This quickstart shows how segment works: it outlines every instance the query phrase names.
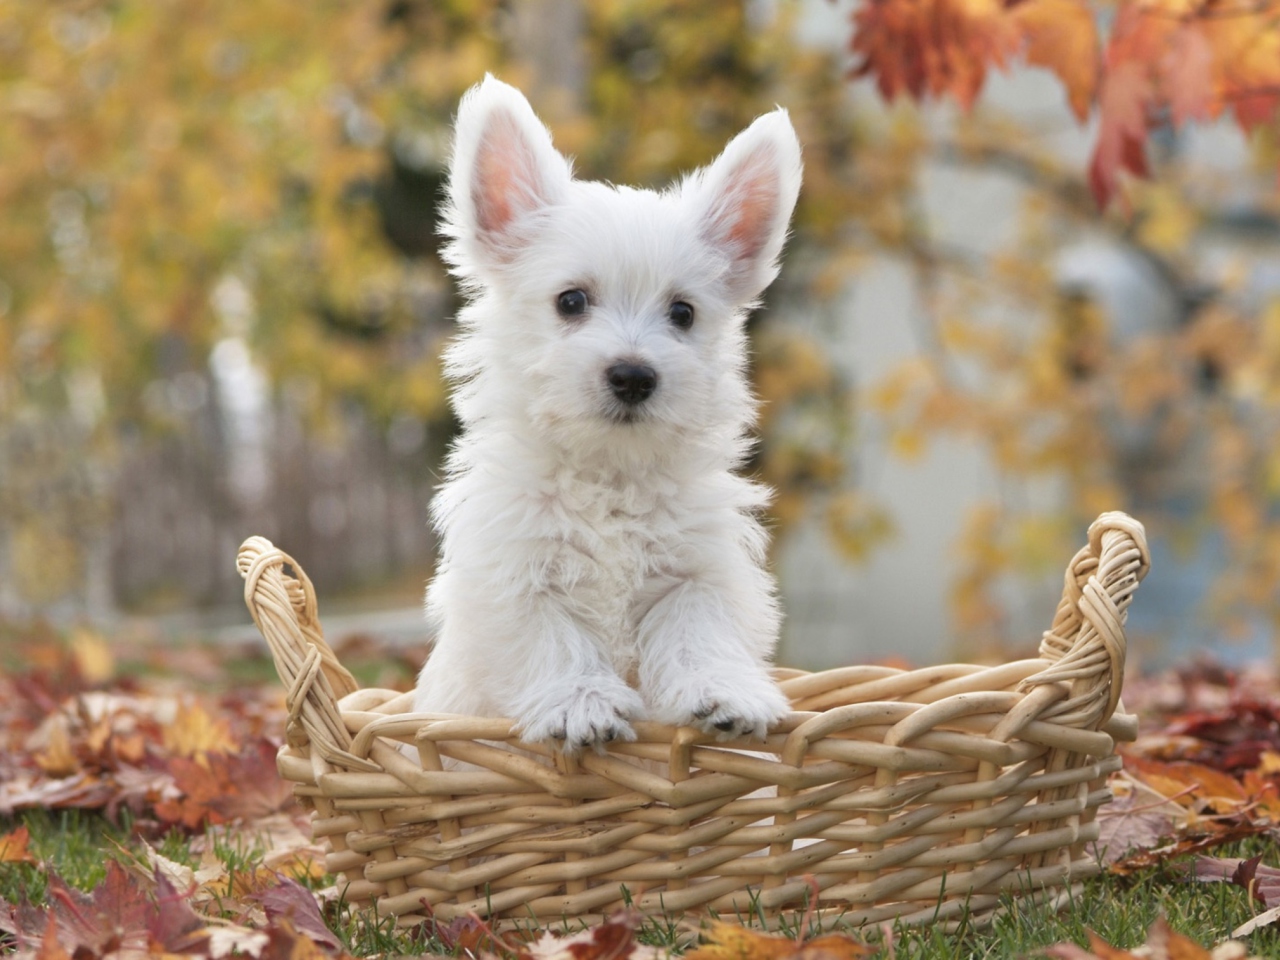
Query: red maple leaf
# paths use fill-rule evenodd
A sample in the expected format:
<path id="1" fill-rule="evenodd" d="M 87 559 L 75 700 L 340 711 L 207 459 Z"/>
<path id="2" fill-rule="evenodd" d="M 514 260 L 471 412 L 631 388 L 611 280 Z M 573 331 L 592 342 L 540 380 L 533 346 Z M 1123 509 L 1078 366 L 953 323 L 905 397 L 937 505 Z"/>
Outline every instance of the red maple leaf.
<path id="1" fill-rule="evenodd" d="M 289 921 L 294 930 L 322 946 L 334 951 L 341 951 L 342 943 L 326 926 L 315 897 L 312 893 L 296 881 L 282 877 L 278 884 L 260 892 L 252 894 L 250 898 L 262 904 L 268 918 L 273 924 L 283 920 Z"/>
<path id="2" fill-rule="evenodd" d="M 276 747 L 269 740 L 261 739 L 235 754 L 209 753 L 202 762 L 184 757 L 169 758 L 167 765 L 182 796 L 155 804 L 156 815 L 164 822 L 180 824 L 194 830 L 206 823 L 218 824 L 237 819 L 248 820 L 262 817 L 286 808 L 294 802 L 292 791 L 279 775 L 275 765 Z"/>
<path id="3" fill-rule="evenodd" d="M 156 908 L 144 895 L 142 890 L 115 860 L 110 860 L 104 878 L 89 894 L 70 887 L 56 874 L 49 874 L 47 890 L 48 908 L 35 907 L 25 900 L 0 911 L 0 928 L 13 935 L 21 947 L 36 948 L 49 939 L 51 926 L 57 943 L 74 954 L 84 950 L 96 956 L 119 950 L 145 951 L 149 940 L 148 921 Z"/>
<path id="4" fill-rule="evenodd" d="M 1197 22 L 1189 22 L 1179 26 L 1168 39 L 1166 51 L 1156 64 L 1161 87 L 1169 106 L 1173 124 L 1180 125 L 1191 120 L 1209 120 L 1220 110 L 1220 104 L 1215 94 L 1214 51 L 1207 35 Z"/>
<path id="5" fill-rule="evenodd" d="M 1100 95 L 1100 128 L 1089 170 L 1090 186 L 1098 206 L 1105 208 L 1117 191 L 1121 171 L 1144 177 L 1148 174 L 1145 150 L 1147 127 L 1146 107 L 1152 95 L 1152 85 L 1146 69 L 1140 63 L 1124 62 L 1110 70 L 1104 77 Z"/>
<path id="6" fill-rule="evenodd" d="M 1018 50 L 1022 40 L 1021 31 L 998 0 L 870 0 L 855 10 L 852 49 L 861 59 L 852 72 L 855 77 L 874 76 L 881 95 L 890 100 L 904 92 L 916 99 L 947 94 L 954 96 L 964 109 L 970 108 L 984 85 L 988 67 L 1003 67 Z"/>

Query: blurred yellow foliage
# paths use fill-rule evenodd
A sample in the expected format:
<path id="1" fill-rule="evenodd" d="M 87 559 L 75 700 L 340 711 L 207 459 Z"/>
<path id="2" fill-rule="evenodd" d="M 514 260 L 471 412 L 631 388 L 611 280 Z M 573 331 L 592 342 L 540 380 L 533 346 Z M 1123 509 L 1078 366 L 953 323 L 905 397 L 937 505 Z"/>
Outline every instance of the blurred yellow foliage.
<path id="1" fill-rule="evenodd" d="M 71 654 L 79 674 L 87 684 L 93 685 L 104 684 L 115 675 L 115 659 L 110 645 L 101 633 L 84 627 L 78 627 L 71 632 L 70 639 Z"/>
<path id="2" fill-rule="evenodd" d="M 13 585 L 24 599 L 37 604 L 50 602 L 62 596 L 80 575 L 81 555 L 77 543 L 64 533 L 35 518 L 22 521 L 10 533 L 8 547 L 8 568 L 11 572 Z"/>

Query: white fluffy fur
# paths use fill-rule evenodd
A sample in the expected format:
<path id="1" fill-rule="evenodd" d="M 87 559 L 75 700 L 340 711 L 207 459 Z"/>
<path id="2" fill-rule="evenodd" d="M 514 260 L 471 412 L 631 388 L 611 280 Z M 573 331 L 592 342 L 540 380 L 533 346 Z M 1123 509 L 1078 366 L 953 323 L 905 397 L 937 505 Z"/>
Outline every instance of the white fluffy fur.
<path id="1" fill-rule="evenodd" d="M 801 179 L 800 147 L 784 110 L 765 115 L 736 137 L 714 163 L 662 193 L 577 180 L 521 93 L 489 76 L 466 95 L 458 113 L 445 224 L 449 261 L 470 299 L 445 363 L 463 433 L 449 459 L 448 478 L 432 502 L 442 559 L 427 596 L 428 615 L 438 634 L 417 685 L 417 710 L 515 717 L 526 739 L 551 741 L 569 752 L 634 735 L 629 719 L 696 725 L 722 737 L 761 735 L 788 707 L 766 670 L 780 624 L 774 583 L 764 564 L 767 535 L 756 518 L 768 491 L 734 473 L 744 458 L 755 405 L 745 378 L 744 315 L 774 277 Z M 611 394 L 604 371 L 619 361 L 648 364 L 659 376 L 653 395 L 629 411 Z M 556 297 L 571 288 L 586 290 L 591 302 L 584 317 L 560 317 Z M 696 317 L 687 332 L 673 325 L 667 311 L 677 299 L 692 304 Z"/>

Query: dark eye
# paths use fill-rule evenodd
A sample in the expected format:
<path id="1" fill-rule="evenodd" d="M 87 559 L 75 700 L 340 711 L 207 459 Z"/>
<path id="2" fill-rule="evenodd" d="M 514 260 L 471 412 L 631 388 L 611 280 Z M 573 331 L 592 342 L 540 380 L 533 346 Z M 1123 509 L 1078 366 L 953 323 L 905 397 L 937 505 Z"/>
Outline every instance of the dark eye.
<path id="1" fill-rule="evenodd" d="M 694 310 L 691 305 L 683 301 L 676 301 L 670 306 L 668 315 L 673 325 L 682 330 L 688 330 L 692 325 L 694 318 Z"/>
<path id="2" fill-rule="evenodd" d="M 574 288 L 560 293 L 557 299 L 557 309 L 562 317 L 575 317 L 583 315 L 586 311 L 588 304 L 588 296 L 583 290 Z"/>

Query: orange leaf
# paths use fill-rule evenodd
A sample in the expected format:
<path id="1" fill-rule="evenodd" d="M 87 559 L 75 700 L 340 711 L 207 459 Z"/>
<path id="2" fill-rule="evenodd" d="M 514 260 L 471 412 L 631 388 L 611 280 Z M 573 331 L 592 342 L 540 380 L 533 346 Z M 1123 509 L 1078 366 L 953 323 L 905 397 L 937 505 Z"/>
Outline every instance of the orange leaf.
<path id="1" fill-rule="evenodd" d="M 737 925 L 716 921 L 704 936 L 707 942 L 686 955 L 686 960 L 859 960 L 875 952 L 871 947 L 846 935 L 838 934 L 825 935 L 799 944 L 793 939 L 750 930 Z"/>
<path id="2" fill-rule="evenodd" d="M 838 934 L 830 934 L 807 941 L 789 956 L 789 960 L 858 960 L 876 953 L 875 949 L 846 935 Z"/>
<path id="3" fill-rule="evenodd" d="M 1159 917 L 1148 932 L 1147 946 L 1149 950 L 1148 956 L 1162 958 L 1169 960 L 1210 960 L 1211 955 L 1210 951 L 1186 937 L 1171 930 L 1164 918 Z"/>
<path id="4" fill-rule="evenodd" d="M 1045 955 L 1063 960 L 1137 960 L 1141 957 L 1151 960 L 1210 960 L 1212 954 L 1206 949 L 1187 938 L 1170 930 L 1166 920 L 1162 917 L 1157 919 L 1148 932 L 1147 942 L 1136 951 L 1128 951 L 1112 946 L 1092 931 L 1087 931 L 1090 948 L 1086 951 L 1071 943 L 1058 944 L 1045 949 Z"/>
<path id="5" fill-rule="evenodd" d="M 22 826 L 11 832 L 0 836 L 0 863 L 15 863 L 19 862 L 32 863 L 38 862 L 28 853 L 29 833 L 28 827 Z"/>
<path id="6" fill-rule="evenodd" d="M 797 946 L 794 940 L 770 935 L 751 930 L 741 926 L 716 920 L 704 934 L 705 942 L 685 955 L 686 960 L 780 960 L 795 951 Z"/>
<path id="7" fill-rule="evenodd" d="M 70 960 L 70 956 L 60 943 L 58 939 L 57 923 L 52 913 L 50 913 L 40 947 L 36 955 L 36 960 Z"/>
<path id="8" fill-rule="evenodd" d="M 1249 798 L 1244 786 L 1228 774 L 1203 765 L 1185 761 L 1167 763 L 1127 754 L 1124 758 L 1125 770 L 1162 795 L 1189 807 L 1202 800 L 1218 806 L 1223 803 L 1233 808 L 1243 805 Z"/>
<path id="9" fill-rule="evenodd" d="M 1087 930 L 1090 952 L 1100 960 L 1137 960 L 1137 955 L 1129 951 L 1116 948 L 1105 941 L 1092 930 Z"/>
<path id="10" fill-rule="evenodd" d="M 1013 7 L 1011 16 L 1022 32 L 1026 43 L 1025 56 L 1028 64 L 1045 68 L 1055 73 L 1066 87 L 1069 103 L 1077 119 L 1082 123 L 1087 119 L 1097 87 L 1100 64 L 1100 51 L 1094 11 L 1085 0 L 1028 0 Z"/>
<path id="11" fill-rule="evenodd" d="M 1220 110 L 1230 105 L 1240 124 L 1246 131 L 1275 119 L 1280 105 L 1280 31 L 1276 27 L 1274 8 L 1260 7 L 1238 0 L 1233 2 L 1224 3 L 1231 15 L 1215 7 L 1216 16 L 1205 16 L 1202 29 L 1215 55 L 1214 68 Z"/>

